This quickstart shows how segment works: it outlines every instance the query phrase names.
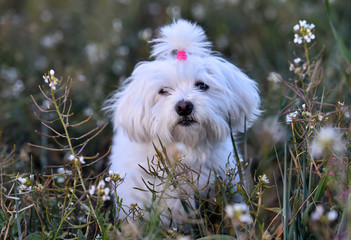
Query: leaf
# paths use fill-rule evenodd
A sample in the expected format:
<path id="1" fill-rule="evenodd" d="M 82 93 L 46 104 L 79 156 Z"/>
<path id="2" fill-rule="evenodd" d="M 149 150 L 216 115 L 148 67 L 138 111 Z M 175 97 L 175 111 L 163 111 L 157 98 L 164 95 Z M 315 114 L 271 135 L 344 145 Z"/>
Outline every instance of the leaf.
<path id="1" fill-rule="evenodd" d="M 112 224 L 108 224 L 104 230 L 103 229 L 102 236 L 102 240 L 107 240 L 111 239 L 109 237 L 110 230 L 112 226 Z"/>
<path id="2" fill-rule="evenodd" d="M 4 227 L 5 226 L 7 225 L 7 220 L 5 215 L 3 211 L 0 211 L 0 226 Z"/>
<path id="3" fill-rule="evenodd" d="M 76 240 L 86 240 L 86 239 L 82 231 L 79 229 L 78 234 L 78 239 Z"/>
<path id="4" fill-rule="evenodd" d="M 93 223 L 94 222 L 87 222 L 87 223 L 80 225 L 72 225 L 71 223 L 71 227 L 74 229 L 81 229 L 86 227 Z"/>
<path id="5" fill-rule="evenodd" d="M 302 215 L 301 224 L 305 226 L 309 223 L 308 220 L 309 222 L 309 217 L 310 209 L 316 205 L 312 204 L 309 204 L 305 210 Z"/>
<path id="6" fill-rule="evenodd" d="M 23 240 L 45 240 L 45 237 L 41 234 L 37 233 L 33 233 L 29 235 Z"/>
<path id="7" fill-rule="evenodd" d="M 316 202 L 320 200 L 324 193 L 327 186 L 328 180 L 329 180 L 328 176 L 326 176 L 322 179 L 321 180 L 315 193 L 314 199 Z"/>
<path id="8" fill-rule="evenodd" d="M 330 9 L 329 0 L 325 0 L 325 4 L 327 12 L 328 21 L 335 39 L 338 45 L 339 51 L 340 51 L 342 55 L 349 64 L 351 64 L 351 56 L 350 52 L 347 48 L 343 41 L 337 32 L 333 23 Z"/>

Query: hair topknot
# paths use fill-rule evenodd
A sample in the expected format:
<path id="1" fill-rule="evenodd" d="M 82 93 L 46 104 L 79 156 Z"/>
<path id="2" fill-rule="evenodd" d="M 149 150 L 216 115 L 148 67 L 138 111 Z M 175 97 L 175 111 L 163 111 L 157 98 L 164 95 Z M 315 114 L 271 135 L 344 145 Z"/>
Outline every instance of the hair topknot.
<path id="1" fill-rule="evenodd" d="M 181 20 L 174 20 L 172 24 L 164 26 L 160 30 L 159 37 L 149 41 L 154 44 L 152 48 L 151 56 L 158 58 L 166 58 L 170 57 L 175 50 L 183 51 L 190 55 L 194 55 L 202 57 L 211 54 L 211 48 L 212 44 L 208 41 L 204 31 L 201 27 L 186 20 L 179 19 Z"/>

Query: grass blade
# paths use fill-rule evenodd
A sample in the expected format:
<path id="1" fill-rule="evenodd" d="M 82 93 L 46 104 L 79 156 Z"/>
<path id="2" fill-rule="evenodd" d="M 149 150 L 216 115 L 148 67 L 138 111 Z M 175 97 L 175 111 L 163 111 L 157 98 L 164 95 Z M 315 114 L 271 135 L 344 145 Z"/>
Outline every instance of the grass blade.
<path id="1" fill-rule="evenodd" d="M 336 30 L 332 20 L 331 12 L 330 7 L 329 0 L 325 0 L 325 4 L 327 13 L 328 20 L 333 34 L 338 46 L 340 52 L 345 59 L 348 63 L 349 64 L 351 64 L 351 56 L 350 51 L 349 51 L 339 35 Z"/>

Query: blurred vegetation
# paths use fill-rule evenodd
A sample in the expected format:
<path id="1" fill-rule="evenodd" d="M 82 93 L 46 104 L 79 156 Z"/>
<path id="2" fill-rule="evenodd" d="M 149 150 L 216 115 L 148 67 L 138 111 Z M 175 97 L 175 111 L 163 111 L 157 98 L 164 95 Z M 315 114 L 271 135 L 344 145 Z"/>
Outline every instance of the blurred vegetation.
<path id="1" fill-rule="evenodd" d="M 341 216 L 346 202 L 345 196 L 340 197 L 337 190 L 339 181 L 338 177 L 325 177 L 328 160 L 317 162 L 320 170 L 301 173 L 298 169 L 308 169 L 295 159 L 301 156 L 314 163 L 305 153 L 303 146 L 306 128 L 312 135 L 314 126 L 308 124 L 313 121 L 302 113 L 303 96 L 296 97 L 293 91 L 304 87 L 292 84 L 300 72 L 296 72 L 297 64 L 293 65 L 296 57 L 304 58 L 304 48 L 299 48 L 293 43 L 294 37 L 293 26 L 303 19 L 316 25 L 316 39 L 310 47 L 311 69 L 318 69 L 318 79 L 323 79 L 321 86 L 316 90 L 312 106 L 309 111 L 318 115 L 318 100 L 326 104 L 322 110 L 334 117 L 319 123 L 318 127 L 333 125 L 345 131 L 344 137 L 349 141 L 350 132 L 351 66 L 348 57 L 351 42 L 351 0 L 331 0 L 327 9 L 324 1 L 308 0 L 203 0 L 199 1 L 179 0 L 148 1 L 144 0 L 103 0 L 99 1 L 85 0 L 68 1 L 18 0 L 0 0 L 0 152 L 3 159 L 1 169 L 7 169 L 0 175 L 10 180 L 5 187 L 17 184 L 10 172 L 35 173 L 51 171 L 43 165 L 61 165 L 68 156 L 61 152 L 48 153 L 39 148 L 29 148 L 28 143 L 54 148 L 56 144 L 35 133 L 34 128 L 45 134 L 46 129 L 35 116 L 34 112 L 44 121 L 51 121 L 55 116 L 41 113 L 30 97 L 32 94 L 39 106 L 46 106 L 45 98 L 38 90 L 38 86 L 43 84 L 43 74 L 54 68 L 57 77 L 70 78 L 74 81 L 69 95 L 73 102 L 71 112 L 75 113 L 71 124 L 79 123 L 93 114 L 92 120 L 70 131 L 71 138 L 85 134 L 97 125 L 101 128 L 107 120 L 101 110 L 104 101 L 132 71 L 137 62 L 149 60 L 150 45 L 147 41 L 155 36 L 159 27 L 171 22 L 175 18 L 185 18 L 199 23 L 205 30 L 214 49 L 243 70 L 259 83 L 264 114 L 253 129 L 254 134 L 240 137 L 248 142 L 242 151 L 246 156 L 246 150 L 253 161 L 252 172 L 257 176 L 266 172 L 274 186 L 266 189 L 257 199 L 247 199 L 248 203 L 258 202 L 255 217 L 261 221 L 256 224 L 262 234 L 277 212 L 272 207 L 285 206 L 289 201 L 287 197 L 291 193 L 292 206 L 287 206 L 295 215 L 293 224 L 284 223 L 284 232 L 294 233 L 298 228 L 301 236 L 317 229 L 303 229 L 306 220 L 318 201 L 337 209 Z M 109 126 L 85 147 L 84 154 L 88 156 L 108 152 L 113 129 Z M 274 126 L 274 121 L 285 122 L 285 115 L 296 110 L 301 113 L 297 123 Z M 65 174 L 66 183 L 78 178 L 80 166 L 65 164 L 73 169 L 74 178 Z M 287 175 L 294 184 L 289 194 L 282 196 L 282 185 L 287 184 Z M 289 164 L 294 163 L 295 168 L 282 163 L 288 150 L 282 139 L 289 139 Z M 106 164 L 101 161 L 94 165 L 95 174 L 100 173 Z M 41 183 L 51 184 L 55 176 L 42 176 Z M 313 189 L 306 190 L 305 176 L 313 180 Z M 286 173 L 281 168 L 268 168 L 277 162 L 291 172 Z M 350 167 L 350 150 L 344 157 L 346 166 Z M 349 191 L 350 178 L 340 187 Z M 103 220 L 100 215 L 95 219 L 108 224 L 107 213 Z M 62 125 L 53 123 L 58 132 L 64 132 Z M 316 191 L 313 201 L 306 197 L 307 192 L 312 195 Z M 303 200 L 308 200 L 310 208 L 305 209 Z M 343 53 L 339 43 L 338 38 L 342 40 L 344 45 Z M 84 188 L 76 190 L 81 194 L 85 194 Z M 283 229 L 277 228 L 277 235 L 282 234 Z M 100 205 L 96 213 L 104 213 Z M 85 178 L 91 172 L 84 170 Z M 69 190 L 59 188 L 58 193 Z M 280 213 L 285 217 L 292 213 Z M 345 167 L 347 177 L 351 176 Z M 73 199 L 80 204 L 81 199 Z M 256 183 L 256 188 L 263 186 Z M 107 229 L 112 226 L 104 225 Z"/>
<path id="2" fill-rule="evenodd" d="M 345 69 L 345 64 L 338 50 L 328 23 L 325 7 L 323 1 L 249 0 L 245 1 L 237 0 L 170 1 L 109 0 L 97 1 L 18 1 L 2 0 L 0 6 L 0 128 L 3 133 L 3 142 L 11 145 L 16 144 L 20 149 L 28 143 L 41 141 L 33 130 L 38 124 L 32 113 L 34 109 L 29 94 L 37 94 L 37 86 L 42 83 L 42 74 L 52 68 L 64 77 L 70 76 L 76 82 L 71 94 L 76 108 L 72 112 L 88 115 L 94 112 L 94 121 L 105 121 L 101 109 L 103 102 L 119 84 L 125 78 L 130 74 L 137 62 L 149 59 L 150 45 L 147 41 L 155 35 L 158 28 L 176 18 L 182 17 L 197 22 L 203 26 L 209 38 L 214 44 L 214 49 L 220 52 L 229 60 L 243 69 L 250 76 L 259 82 L 265 111 L 267 115 L 276 114 L 280 107 L 272 94 L 267 79 L 270 72 L 278 72 L 284 79 L 289 77 L 289 63 L 293 58 L 291 48 L 293 37 L 292 26 L 301 19 L 305 19 L 316 24 L 318 30 L 316 34 L 318 49 L 324 46 L 325 50 L 322 54 L 330 79 L 340 79 L 341 68 L 348 75 L 351 69 Z M 346 40 L 346 46 L 350 46 L 351 22 L 351 1 L 334 0 L 331 4 L 336 29 L 342 39 Z M 104 146 L 90 146 L 94 151 Z M 330 82 L 328 87 L 334 87 L 336 83 Z M 102 144 L 109 144 L 102 140 Z M 349 89 L 340 89 L 341 92 Z"/>

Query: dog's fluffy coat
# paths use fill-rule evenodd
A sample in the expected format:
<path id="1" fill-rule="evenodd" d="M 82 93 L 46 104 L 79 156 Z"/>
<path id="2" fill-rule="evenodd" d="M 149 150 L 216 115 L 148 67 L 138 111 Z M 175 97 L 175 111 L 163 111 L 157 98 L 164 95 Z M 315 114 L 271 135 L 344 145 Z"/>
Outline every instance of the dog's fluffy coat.
<path id="1" fill-rule="evenodd" d="M 114 113 L 112 120 L 115 130 L 111 157 L 111 170 L 120 173 L 125 180 L 118 188 L 118 194 L 123 200 L 123 205 L 129 206 L 132 202 L 142 206 L 151 204 L 151 193 L 133 189 L 138 188 L 146 189 L 142 178 L 147 181 L 154 181 L 139 165 L 147 169 L 147 159 L 152 159 L 155 154 L 154 144 L 159 147 L 160 140 L 171 157 L 183 157 L 182 163 L 201 174 L 198 182 L 199 189 L 206 185 L 209 179 L 214 180 L 212 169 L 222 175 L 229 156 L 233 151 L 230 136 L 230 126 L 234 133 L 243 131 L 246 122 L 246 127 L 250 127 L 259 114 L 260 99 L 258 93 L 256 83 L 232 64 L 214 54 L 210 49 L 211 43 L 207 41 L 202 28 L 185 20 L 178 20 L 160 29 L 160 36 L 152 41 L 153 47 L 151 56 L 156 60 L 139 63 L 122 88 L 108 102 L 107 108 Z M 169 208 L 173 214 L 181 214 L 180 200 L 174 199 L 169 199 L 163 202 L 165 208 Z M 186 59 L 178 60 L 175 55 L 179 50 L 186 54 Z M 230 166 L 235 168 L 235 163 Z"/>

